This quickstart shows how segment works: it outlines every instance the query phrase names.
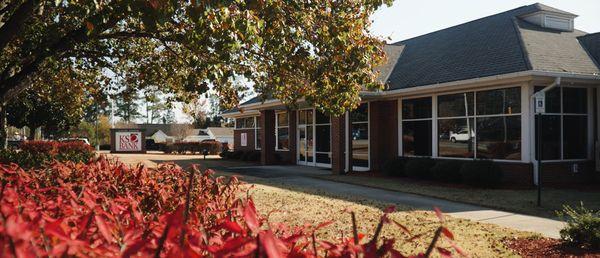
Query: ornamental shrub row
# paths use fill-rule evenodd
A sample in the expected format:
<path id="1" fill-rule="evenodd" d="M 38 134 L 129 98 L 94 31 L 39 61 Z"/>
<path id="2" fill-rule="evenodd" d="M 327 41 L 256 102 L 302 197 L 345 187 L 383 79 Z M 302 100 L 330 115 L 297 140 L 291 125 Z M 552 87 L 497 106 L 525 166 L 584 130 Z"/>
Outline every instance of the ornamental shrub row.
<path id="1" fill-rule="evenodd" d="M 148 168 L 142 165 L 132 167 L 101 157 L 86 164 L 64 163 L 58 162 L 40 169 L 23 170 L 15 164 L 0 166 L 1 189 L 0 208 L 2 215 L 0 222 L 0 249 L 3 255 L 13 257 L 306 257 L 428 257 L 434 253 L 443 257 L 450 257 L 454 254 L 466 255 L 454 242 L 454 234 L 445 227 L 442 212 L 435 210 L 440 222 L 433 233 L 420 231 L 414 233 L 387 215 L 394 211 L 393 207 L 385 209 L 374 234 L 367 236 L 358 231 L 354 212 L 346 211 L 352 220 L 352 231 L 340 233 L 341 238 L 333 241 L 317 239 L 315 232 L 325 229 L 335 221 L 313 225 L 300 223 L 296 226 L 270 222 L 269 216 L 258 213 L 251 196 L 238 197 L 248 189 L 235 177 L 215 177 L 211 170 L 200 171 L 196 165 L 186 171 L 173 164 L 162 164 L 155 168 Z M 379 232 L 386 226 L 406 233 L 404 237 L 397 239 L 380 237 Z M 419 254 L 403 254 L 394 247 L 408 244 L 423 246 Z"/>
<path id="2" fill-rule="evenodd" d="M 166 153 L 171 153 L 184 154 L 188 153 L 195 154 L 203 154 L 206 149 L 208 155 L 215 155 L 219 154 L 222 150 L 222 143 L 218 141 L 204 141 L 202 142 L 178 142 L 170 144 L 157 144 L 158 149 Z"/>
<path id="3" fill-rule="evenodd" d="M 253 162 L 260 161 L 261 156 L 261 152 L 259 151 L 254 150 L 246 151 L 239 150 L 233 151 L 226 150 L 222 152 L 221 151 L 220 156 L 225 159 L 239 160 L 246 161 L 251 161 Z"/>
<path id="4" fill-rule="evenodd" d="M 398 157 L 386 162 L 383 167 L 383 171 L 386 175 L 400 177 L 406 177 L 452 183 L 461 183 L 477 187 L 496 187 L 501 184 L 503 173 L 498 164 L 488 160 L 451 160 L 424 158 L 410 158 Z"/>
<path id="5" fill-rule="evenodd" d="M 18 149 L 12 149 L 0 150 L 0 163 L 8 164 L 9 163 L 16 163 L 25 168 L 38 167 L 55 160 L 64 162 L 69 161 L 77 163 L 82 162 L 86 162 L 93 158 L 95 154 L 93 147 L 82 142 L 74 141 L 67 142 L 47 141 L 28 141 L 21 143 Z"/>

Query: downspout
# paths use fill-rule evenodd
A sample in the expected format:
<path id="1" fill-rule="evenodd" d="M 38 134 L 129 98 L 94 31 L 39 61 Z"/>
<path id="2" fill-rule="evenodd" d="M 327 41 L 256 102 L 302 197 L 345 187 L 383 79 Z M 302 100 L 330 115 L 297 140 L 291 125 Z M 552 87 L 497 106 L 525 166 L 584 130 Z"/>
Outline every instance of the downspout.
<path id="1" fill-rule="evenodd" d="M 541 153 L 537 153 L 537 147 L 536 140 L 538 136 L 537 135 L 537 130 L 533 129 L 535 130 L 534 136 L 530 141 L 530 146 L 535 149 L 534 153 L 534 157 L 536 161 L 536 162 L 533 163 L 534 171 L 534 184 L 537 185 L 539 184 L 539 179 L 540 159 L 542 158 L 542 154 Z M 534 101 L 536 94 L 540 94 L 542 93 L 544 94 L 549 91 L 555 88 L 561 84 L 561 77 L 556 77 L 553 83 L 545 87 L 541 90 L 537 92 L 534 92 L 530 97 L 530 103 L 534 103 L 533 109 L 534 115 L 534 119 L 535 117 L 535 101 Z M 535 118 L 534 120 L 534 127 L 535 129 Z"/>

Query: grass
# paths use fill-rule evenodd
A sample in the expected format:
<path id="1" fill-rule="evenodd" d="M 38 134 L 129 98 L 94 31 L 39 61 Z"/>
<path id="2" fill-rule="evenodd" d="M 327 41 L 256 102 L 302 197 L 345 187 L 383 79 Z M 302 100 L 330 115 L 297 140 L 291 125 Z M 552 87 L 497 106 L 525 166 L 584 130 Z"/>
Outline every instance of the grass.
<path id="1" fill-rule="evenodd" d="M 508 189 L 486 189 L 460 188 L 433 184 L 398 178 L 368 177 L 368 181 L 364 176 L 331 175 L 317 176 L 316 177 L 328 180 L 389 190 L 416 194 L 440 198 L 448 200 L 484 206 L 509 211 L 557 219 L 555 211 L 562 210 L 563 205 L 578 206 L 580 202 L 583 202 L 585 207 L 596 210 L 600 209 L 600 191 L 584 191 L 573 189 L 565 189 L 543 188 L 542 193 L 542 207 L 537 207 L 537 190 L 533 189 L 520 190 Z"/>
<path id="2" fill-rule="evenodd" d="M 358 232 L 365 234 L 367 239 L 371 238 L 384 208 L 394 204 L 397 208 L 397 212 L 391 213 L 390 218 L 411 229 L 413 235 L 424 234 L 418 241 L 408 243 L 402 240 L 408 238 L 396 227 L 388 224 L 383 227 L 382 237 L 393 237 L 397 239 L 396 248 L 406 254 L 414 254 L 420 252 L 424 252 L 433 235 L 434 231 L 441 224 L 432 211 L 414 210 L 409 207 L 396 204 L 383 203 L 354 196 L 338 196 L 312 188 L 308 189 L 288 184 L 284 181 L 278 181 L 248 176 L 244 176 L 240 179 L 249 183 L 249 193 L 261 214 L 269 214 L 269 223 L 277 223 L 284 222 L 289 225 L 294 226 L 309 224 L 315 225 L 330 220 L 336 222 L 318 231 L 316 235 L 319 240 L 333 240 L 352 234 L 350 215 L 344 211 L 351 210 L 357 213 Z M 454 234 L 456 243 L 473 257 L 518 257 L 518 255 L 504 245 L 503 239 L 521 237 L 528 238 L 540 238 L 537 234 L 509 229 L 490 224 L 455 218 L 447 216 L 444 223 Z M 203 168 L 211 167 L 216 169 L 219 175 L 229 176 L 234 174 L 220 171 L 219 167 L 250 165 L 244 162 L 213 159 L 207 160 L 200 160 L 196 157 L 157 155 L 148 154 L 135 156 L 115 156 L 129 164 L 135 164 L 143 162 L 150 166 L 163 162 L 172 161 L 185 167 L 193 163 L 200 163 Z M 443 247 L 450 247 L 447 242 L 443 241 L 439 244 Z"/>
<path id="3" fill-rule="evenodd" d="M 264 180 L 245 176 L 242 180 L 253 182 L 253 186 L 249 192 L 261 214 L 269 214 L 269 223 L 276 223 L 284 222 L 294 227 L 308 223 L 314 225 L 326 221 L 336 221 L 333 224 L 317 232 L 317 238 L 323 240 L 334 240 L 352 233 L 350 215 L 344 211 L 349 210 L 355 211 L 357 215 L 358 231 L 366 235 L 367 239 L 370 239 L 379 220 L 383 209 L 392 205 L 350 196 L 333 196 L 329 193 L 325 194 L 317 190 L 294 187 L 288 185 L 270 186 L 260 183 Z M 532 233 L 518 231 L 501 227 L 495 225 L 454 218 L 447 216 L 444 224 L 454 233 L 457 244 L 473 257 L 519 257 L 502 243 L 504 239 L 517 237 L 536 238 L 540 236 Z M 409 228 L 413 235 L 424 234 L 420 240 L 415 242 L 406 242 L 401 240 L 409 238 L 395 226 L 389 224 L 384 226 L 381 237 L 393 237 L 399 240 L 396 244 L 396 248 L 404 254 L 414 254 L 425 251 L 432 237 L 435 229 L 441 224 L 432 211 L 413 210 L 409 207 L 396 205 L 398 211 L 391 214 L 390 218 Z M 444 241 L 440 243 L 442 247 L 450 248 L 449 243 Z"/>

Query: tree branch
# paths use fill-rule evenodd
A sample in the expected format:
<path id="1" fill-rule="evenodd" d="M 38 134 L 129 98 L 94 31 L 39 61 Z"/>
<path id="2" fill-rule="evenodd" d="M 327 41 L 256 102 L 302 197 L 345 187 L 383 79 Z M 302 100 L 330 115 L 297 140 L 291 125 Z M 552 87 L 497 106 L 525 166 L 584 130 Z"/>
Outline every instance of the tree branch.
<path id="1" fill-rule="evenodd" d="M 23 25 L 32 15 L 34 11 L 39 4 L 39 2 L 35 0 L 27 0 L 19 6 L 2 27 L 0 27 L 0 51 L 4 50 L 7 44 L 13 40 L 25 27 Z"/>

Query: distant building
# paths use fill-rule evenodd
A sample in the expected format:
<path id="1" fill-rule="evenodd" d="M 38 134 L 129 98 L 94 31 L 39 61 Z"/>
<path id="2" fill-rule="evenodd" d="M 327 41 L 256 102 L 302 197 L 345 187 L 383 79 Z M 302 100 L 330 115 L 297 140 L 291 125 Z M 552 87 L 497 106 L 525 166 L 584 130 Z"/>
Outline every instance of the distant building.
<path id="1" fill-rule="evenodd" d="M 145 129 L 146 139 L 152 139 L 156 143 L 188 142 L 199 142 L 203 140 L 210 140 L 208 139 L 216 140 L 223 143 L 227 143 L 233 145 L 233 128 L 219 127 L 210 127 L 205 129 L 195 128 L 190 124 L 117 124 L 114 128 L 130 128 Z"/>

